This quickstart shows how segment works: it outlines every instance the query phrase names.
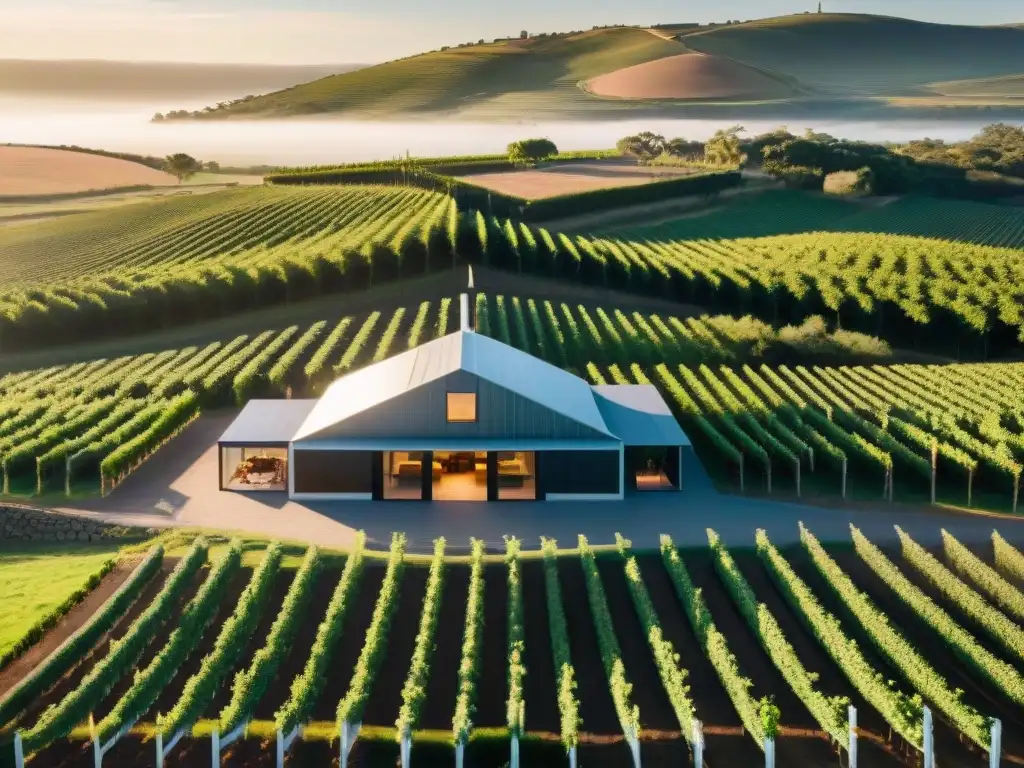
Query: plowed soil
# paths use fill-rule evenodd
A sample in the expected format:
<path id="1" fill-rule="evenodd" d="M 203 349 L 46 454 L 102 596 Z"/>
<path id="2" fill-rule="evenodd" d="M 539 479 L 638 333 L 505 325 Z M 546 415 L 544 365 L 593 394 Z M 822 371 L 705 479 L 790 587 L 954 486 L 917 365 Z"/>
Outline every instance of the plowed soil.
<path id="1" fill-rule="evenodd" d="M 502 727 L 506 725 L 506 704 L 508 696 L 508 572 L 503 564 L 484 567 L 484 602 L 485 608 L 482 656 L 477 685 L 476 711 L 472 721 L 479 727 Z M 543 602 L 531 603 L 538 611 L 543 610 Z"/>
<path id="2" fill-rule="evenodd" d="M 25 147 L 0 147 L 0 196 L 32 196 L 146 185 L 151 186 L 169 186 L 177 184 L 177 180 L 167 173 L 130 161 L 70 151 Z"/>
<path id="3" fill-rule="evenodd" d="M 429 676 L 427 681 L 425 702 L 420 711 L 419 728 L 427 729 L 450 730 L 458 691 L 458 672 L 464 635 L 470 571 L 469 566 L 457 565 L 445 567 L 442 599 L 435 631 L 433 652 L 429 662 Z M 500 690 L 500 682 L 496 681 L 489 693 Z"/>
<path id="4" fill-rule="evenodd" d="M 685 563 L 696 586 L 701 588 L 717 627 L 726 637 L 731 651 L 737 658 L 741 672 L 753 682 L 752 693 L 756 698 L 772 695 L 781 713 L 782 722 L 777 747 L 777 764 L 822 768 L 840 765 L 839 758 L 826 735 L 785 681 L 739 613 L 716 573 L 710 552 L 686 553 Z"/>
<path id="5" fill-rule="evenodd" d="M 587 90 L 595 95 L 623 99 L 715 100 L 720 99 L 743 100 L 783 99 L 795 96 L 795 91 L 781 81 L 739 62 L 699 53 L 686 53 L 679 55 L 666 57 L 614 71 L 591 79 L 587 84 Z"/>
<path id="6" fill-rule="evenodd" d="M 525 664 L 527 672 L 524 681 L 525 723 L 527 731 L 552 733 L 556 737 L 560 732 L 560 719 L 557 701 L 557 682 L 552 652 L 543 565 L 541 560 L 526 560 L 521 563 L 524 607 Z"/>

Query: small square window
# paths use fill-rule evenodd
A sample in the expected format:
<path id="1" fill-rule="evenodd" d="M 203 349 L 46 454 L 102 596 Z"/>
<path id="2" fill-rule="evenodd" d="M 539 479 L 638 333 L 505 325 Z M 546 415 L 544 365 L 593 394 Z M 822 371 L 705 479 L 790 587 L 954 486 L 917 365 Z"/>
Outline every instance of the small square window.
<path id="1" fill-rule="evenodd" d="M 447 422 L 477 422 L 476 397 L 476 393 L 459 393 L 449 392 L 447 395 Z"/>

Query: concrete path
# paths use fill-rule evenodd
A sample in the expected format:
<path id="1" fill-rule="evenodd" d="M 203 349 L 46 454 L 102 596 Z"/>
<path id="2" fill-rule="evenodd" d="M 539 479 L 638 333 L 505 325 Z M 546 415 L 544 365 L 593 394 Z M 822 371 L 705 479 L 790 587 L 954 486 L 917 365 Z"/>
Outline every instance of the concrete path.
<path id="1" fill-rule="evenodd" d="M 107 498 L 78 502 L 57 510 L 119 524 L 151 527 L 198 526 L 313 542 L 332 547 L 347 547 L 358 530 L 365 530 L 372 547 L 386 548 L 393 530 L 406 532 L 413 551 L 428 551 L 434 538 L 444 535 L 454 551 L 468 545 L 470 537 L 482 538 L 491 548 L 503 547 L 503 535 L 514 535 L 534 549 L 542 535 L 556 539 L 564 546 L 574 546 L 578 534 L 586 534 L 591 544 L 613 543 L 616 531 L 632 540 L 636 548 L 657 548 L 660 533 L 671 534 L 678 545 L 706 544 L 705 528 L 712 527 L 732 546 L 750 545 L 757 528 L 765 528 L 777 544 L 796 542 L 800 520 L 825 541 L 848 541 L 851 522 L 880 544 L 895 539 L 894 523 L 925 544 L 938 543 L 942 527 L 967 542 L 983 543 L 995 528 L 1009 540 L 1024 545 L 1024 518 L 965 514 L 942 510 L 912 511 L 898 506 L 874 510 L 830 509 L 718 493 L 695 456 L 684 456 L 683 491 L 637 493 L 623 502 L 342 502 L 298 503 L 289 501 L 283 493 L 238 493 L 218 491 L 216 441 L 235 413 L 206 414 L 149 460 Z"/>

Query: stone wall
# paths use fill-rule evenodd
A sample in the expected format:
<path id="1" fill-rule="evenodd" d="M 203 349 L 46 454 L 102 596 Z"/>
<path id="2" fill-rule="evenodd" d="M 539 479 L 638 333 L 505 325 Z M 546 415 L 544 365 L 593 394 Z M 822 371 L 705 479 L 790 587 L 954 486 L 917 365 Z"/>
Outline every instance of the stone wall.
<path id="1" fill-rule="evenodd" d="M 118 538 L 124 536 L 128 529 L 73 516 L 16 507 L 0 507 L 0 541 L 92 541 L 109 538 Z"/>

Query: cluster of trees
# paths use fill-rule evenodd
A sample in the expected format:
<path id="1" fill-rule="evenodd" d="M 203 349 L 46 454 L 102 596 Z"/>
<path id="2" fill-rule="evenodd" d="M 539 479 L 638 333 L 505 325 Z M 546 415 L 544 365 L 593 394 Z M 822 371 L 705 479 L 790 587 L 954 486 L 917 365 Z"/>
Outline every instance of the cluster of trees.
<path id="1" fill-rule="evenodd" d="M 943 164 L 974 171 L 991 171 L 1011 176 L 1024 178 L 1024 127 L 998 123 L 984 128 L 972 138 L 962 142 L 948 143 L 940 139 L 924 139 L 912 141 L 897 148 L 898 153 L 923 163 Z"/>
<path id="2" fill-rule="evenodd" d="M 241 104 L 250 102 L 258 98 L 257 95 L 250 94 L 243 97 L 227 101 L 218 102 L 217 106 L 209 105 L 200 110 L 171 110 L 166 113 L 156 112 L 150 122 L 161 122 L 182 119 L 192 119 L 205 117 L 222 110 Z"/>
<path id="3" fill-rule="evenodd" d="M 798 137 L 784 127 L 740 142 L 740 146 L 764 172 L 798 188 L 822 190 L 829 175 L 852 172 L 856 174 L 855 190 L 859 193 L 887 195 L 919 192 L 941 196 L 982 199 L 1021 194 L 1023 187 L 1014 178 L 1024 178 L 1024 129 L 1002 124 L 989 126 L 968 141 L 951 144 L 938 140 L 926 139 L 903 144 L 879 144 L 841 139 L 808 129 Z"/>
<path id="4" fill-rule="evenodd" d="M 558 154 L 558 148 L 553 142 L 546 138 L 535 138 L 522 140 L 510 143 L 507 148 L 509 162 L 516 166 L 532 165 L 536 163 L 553 157 Z"/>
<path id="5" fill-rule="evenodd" d="M 639 163 L 656 164 L 660 161 L 685 160 L 697 163 L 704 163 L 721 166 L 738 167 L 743 166 L 747 160 L 747 154 L 738 135 L 744 131 L 743 126 L 734 126 L 728 129 L 718 130 L 711 139 L 704 143 L 680 138 L 667 139 L 662 135 L 647 131 L 624 137 L 617 142 L 616 149 L 625 156 L 636 158 Z"/>

